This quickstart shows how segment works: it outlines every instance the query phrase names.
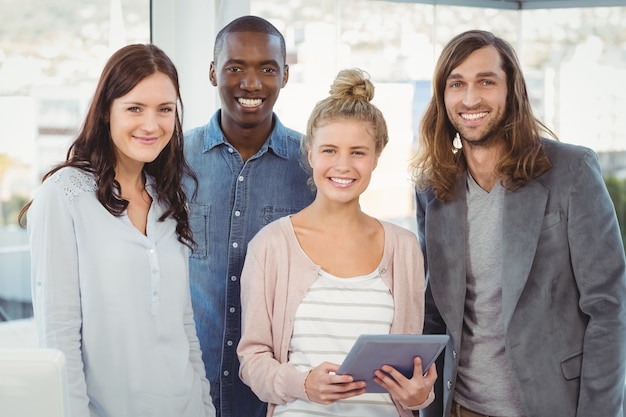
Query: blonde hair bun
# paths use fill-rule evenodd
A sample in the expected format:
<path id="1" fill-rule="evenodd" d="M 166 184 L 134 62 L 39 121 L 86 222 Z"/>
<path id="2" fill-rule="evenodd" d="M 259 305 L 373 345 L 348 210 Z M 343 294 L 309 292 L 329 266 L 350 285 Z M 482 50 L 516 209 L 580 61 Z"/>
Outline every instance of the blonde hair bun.
<path id="1" fill-rule="evenodd" d="M 357 68 L 341 70 L 336 77 L 329 91 L 331 99 L 340 100 L 345 100 L 351 98 L 368 102 L 372 100 L 374 96 L 374 85 L 370 80 L 369 73 Z"/>

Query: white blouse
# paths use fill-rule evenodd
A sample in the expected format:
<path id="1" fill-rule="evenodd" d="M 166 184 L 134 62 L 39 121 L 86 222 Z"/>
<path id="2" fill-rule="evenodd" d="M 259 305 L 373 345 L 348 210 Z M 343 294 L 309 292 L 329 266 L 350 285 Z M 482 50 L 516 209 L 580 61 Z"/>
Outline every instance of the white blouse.
<path id="1" fill-rule="evenodd" d="M 75 417 L 94 416 L 110 416 L 193 417 L 214 415 L 193 318 L 188 281 L 188 248 L 177 240 L 175 220 L 157 221 L 165 209 L 157 199 L 153 178 L 148 178 L 146 188 L 153 200 L 147 219 L 146 236 L 136 229 L 125 214 L 117 218 L 108 212 L 97 199 L 95 179 L 90 175 L 76 168 L 63 168 L 47 179 L 38 190 L 28 212 L 27 225 L 30 239 L 33 304 L 40 346 L 63 350 L 67 360 L 71 415 Z"/>

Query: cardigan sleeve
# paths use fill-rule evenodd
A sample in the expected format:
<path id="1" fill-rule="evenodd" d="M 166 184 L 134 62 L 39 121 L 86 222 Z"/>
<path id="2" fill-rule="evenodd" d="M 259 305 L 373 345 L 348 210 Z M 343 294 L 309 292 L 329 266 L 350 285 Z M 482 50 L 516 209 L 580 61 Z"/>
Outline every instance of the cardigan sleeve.
<path id="1" fill-rule="evenodd" d="M 240 377 L 262 401 L 275 404 L 281 404 L 298 399 L 308 400 L 304 388 L 304 383 L 308 372 L 301 372 L 285 361 L 281 362 L 279 356 L 280 347 L 274 341 L 282 339 L 279 329 L 285 320 L 283 308 L 277 308 L 279 314 L 275 316 L 274 302 L 276 294 L 276 280 L 279 279 L 275 260 L 268 260 L 268 255 L 276 252 L 276 248 L 272 249 L 262 239 L 253 239 L 249 246 L 241 277 L 242 327 L 242 336 L 237 349 L 240 362 Z"/>

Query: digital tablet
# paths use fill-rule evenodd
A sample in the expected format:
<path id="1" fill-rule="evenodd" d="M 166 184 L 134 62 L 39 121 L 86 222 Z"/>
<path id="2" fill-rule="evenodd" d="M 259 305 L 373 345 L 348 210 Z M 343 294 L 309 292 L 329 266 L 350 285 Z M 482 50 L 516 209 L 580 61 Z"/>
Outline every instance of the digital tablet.
<path id="1" fill-rule="evenodd" d="M 380 335 L 366 334 L 358 337 L 336 374 L 352 375 L 355 381 L 362 380 L 366 381 L 366 393 L 386 393 L 385 389 L 374 381 L 374 371 L 379 369 L 384 365 L 390 365 L 408 378 L 412 378 L 414 367 L 413 358 L 419 356 L 422 360 L 422 368 L 425 373 L 443 350 L 449 338 L 449 335 L 419 335 L 397 334 L 384 334 Z"/>

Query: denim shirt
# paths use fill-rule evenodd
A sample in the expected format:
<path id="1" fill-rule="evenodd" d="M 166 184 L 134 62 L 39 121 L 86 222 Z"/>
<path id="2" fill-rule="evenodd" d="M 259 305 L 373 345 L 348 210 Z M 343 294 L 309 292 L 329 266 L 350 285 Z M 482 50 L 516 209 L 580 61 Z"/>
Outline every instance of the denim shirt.
<path id="1" fill-rule="evenodd" d="M 269 137 L 259 151 L 244 163 L 238 152 L 225 138 L 220 127 L 220 110 L 218 110 L 208 124 L 185 132 L 185 156 L 199 179 L 197 195 L 193 198 L 194 182 L 186 180 L 185 189 L 190 201 L 190 222 L 197 247 L 190 256 L 190 286 L 197 331 L 208 378 L 211 384 L 211 394 L 219 417 L 242 417 L 265 416 L 266 407 L 238 377 L 239 363 L 236 352 L 241 332 L 240 293 L 240 278 L 248 242 L 263 226 L 279 218 L 299 211 L 312 202 L 314 194 L 306 183 L 308 175 L 300 164 L 300 142 L 302 135 L 283 126 L 274 114 L 274 127 Z"/>

